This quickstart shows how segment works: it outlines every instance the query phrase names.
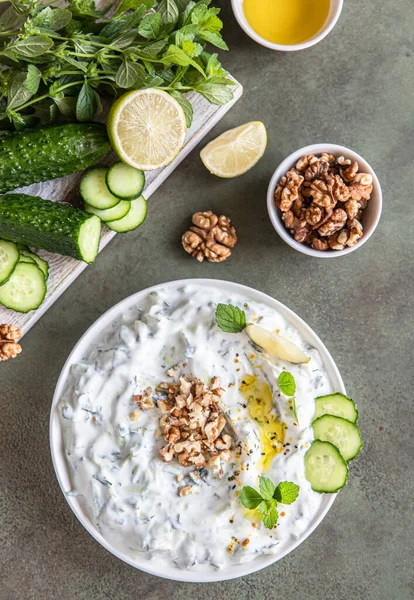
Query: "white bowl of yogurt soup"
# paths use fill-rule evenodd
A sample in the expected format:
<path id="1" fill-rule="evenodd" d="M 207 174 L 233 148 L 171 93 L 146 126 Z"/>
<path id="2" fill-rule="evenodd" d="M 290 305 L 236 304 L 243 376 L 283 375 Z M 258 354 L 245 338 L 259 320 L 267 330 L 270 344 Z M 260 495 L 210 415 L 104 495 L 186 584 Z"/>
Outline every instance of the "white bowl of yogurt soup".
<path id="1" fill-rule="evenodd" d="M 237 578 L 271 565 L 301 544 L 322 520 L 334 501 L 335 495 L 314 493 L 305 477 L 304 456 L 313 438 L 311 423 L 315 407 L 314 398 L 334 391 L 345 393 L 344 384 L 331 356 L 317 335 L 293 312 L 273 298 L 248 287 L 226 281 L 194 279 L 165 283 L 134 294 L 113 307 L 94 323 L 75 346 L 62 371 L 54 394 L 50 424 L 51 453 L 56 474 L 66 500 L 86 530 L 104 547 L 123 561 L 150 574 L 179 581 L 208 582 Z M 200 378 L 207 386 L 218 377 L 222 390 L 221 405 L 237 445 L 237 453 L 217 470 L 183 466 L 175 459 L 165 462 L 159 453 L 165 442 L 160 432 L 162 396 L 154 396 L 154 408 L 140 409 L 143 390 L 154 389 L 162 382 L 176 380 L 180 375 Z M 215 312 L 218 303 L 235 305 L 245 311 L 247 320 L 286 337 L 311 358 L 307 364 L 296 364 L 267 357 L 252 344 L 245 332 L 225 333 L 216 325 Z M 266 529 L 240 504 L 239 493 L 244 484 L 256 487 L 260 474 L 275 482 L 290 481 L 300 486 L 299 496 L 293 504 L 284 506 L 275 529 Z M 264 446 L 263 420 L 253 418 L 253 402 L 260 404 L 276 430 L 282 425 L 281 439 L 276 439 L 275 446 Z M 284 369 L 295 377 L 297 424 L 287 397 L 280 393 L 277 378 Z M 255 386 L 247 396 L 242 383 L 247 381 Z M 187 487 L 191 493 L 180 495 L 179 489 Z"/>

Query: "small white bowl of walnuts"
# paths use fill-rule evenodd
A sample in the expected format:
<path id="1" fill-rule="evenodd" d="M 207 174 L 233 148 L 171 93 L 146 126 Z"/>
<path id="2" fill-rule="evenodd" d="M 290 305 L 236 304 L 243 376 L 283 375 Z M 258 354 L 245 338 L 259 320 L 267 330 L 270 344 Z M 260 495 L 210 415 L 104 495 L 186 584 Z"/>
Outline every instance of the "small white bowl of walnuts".
<path id="1" fill-rule="evenodd" d="M 269 216 L 276 231 L 291 247 L 307 255 L 323 258 L 330 258 L 347 254 L 360 247 L 370 238 L 378 224 L 382 209 L 382 192 L 377 176 L 371 167 L 360 155 L 345 147 L 333 144 L 313 144 L 300 149 L 286 158 L 276 170 L 269 184 L 267 199 Z"/>

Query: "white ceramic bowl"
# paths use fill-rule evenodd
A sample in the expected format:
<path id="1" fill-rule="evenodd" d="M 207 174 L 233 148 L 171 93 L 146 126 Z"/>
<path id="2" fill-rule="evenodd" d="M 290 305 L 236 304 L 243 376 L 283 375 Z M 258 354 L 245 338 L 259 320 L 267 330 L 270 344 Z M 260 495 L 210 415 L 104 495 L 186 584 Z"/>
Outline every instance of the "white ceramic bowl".
<path id="1" fill-rule="evenodd" d="M 332 258 L 346 255 L 356 250 L 366 243 L 377 227 L 382 211 L 382 190 L 378 179 L 372 167 L 357 153 L 346 147 L 334 144 L 323 143 L 310 145 L 302 148 L 291 154 L 279 165 L 270 181 L 267 194 L 267 204 L 269 216 L 274 228 L 283 240 L 293 248 L 307 255 L 319 258 Z M 338 251 L 337 250 L 319 251 L 296 241 L 285 226 L 281 216 L 281 212 L 274 201 L 274 194 L 277 184 L 290 168 L 294 166 L 300 157 L 310 154 L 318 155 L 324 152 L 329 153 L 337 157 L 342 155 L 358 162 L 359 166 L 359 171 L 371 174 L 373 178 L 373 191 L 367 206 L 363 213 L 361 221 L 364 229 L 364 235 L 355 245 Z"/>
<path id="2" fill-rule="evenodd" d="M 101 332 L 126 310 L 136 305 L 149 293 L 168 286 L 175 287 L 191 284 L 214 287 L 222 290 L 227 296 L 232 293 L 243 293 L 255 300 L 266 304 L 281 313 L 285 319 L 299 331 L 305 341 L 317 349 L 321 357 L 328 377 L 334 389 L 344 394 L 346 393 L 341 376 L 332 358 L 323 343 L 308 325 L 287 307 L 269 296 L 253 289 L 236 283 L 205 279 L 188 279 L 161 284 L 139 292 L 125 299 L 107 311 L 88 329 L 75 346 L 68 358 L 59 377 L 52 402 L 50 422 L 50 440 L 52 460 L 58 481 L 67 502 L 83 526 L 100 544 L 117 557 L 134 567 L 151 574 L 171 580 L 191 582 L 212 582 L 232 579 L 250 574 L 274 563 L 293 550 L 307 538 L 323 519 L 334 502 L 336 494 L 324 494 L 321 509 L 309 526 L 297 539 L 293 540 L 276 555 L 260 556 L 250 563 L 231 566 L 218 571 L 207 565 L 201 565 L 191 570 L 182 570 L 176 567 L 167 567 L 155 559 L 150 561 L 138 556 L 134 559 L 126 555 L 108 542 L 100 533 L 83 510 L 77 496 L 68 496 L 67 492 L 71 489 L 71 482 L 63 444 L 57 406 L 63 392 L 71 366 L 86 356 Z"/>
<path id="3" fill-rule="evenodd" d="M 233 12 L 239 24 L 248 36 L 258 43 L 273 50 L 284 51 L 294 51 L 308 48 L 316 44 L 327 36 L 337 22 L 341 13 L 343 4 L 343 0 L 330 0 L 330 8 L 328 16 L 322 28 L 317 34 L 307 41 L 298 44 L 286 45 L 276 44 L 260 36 L 251 26 L 246 19 L 243 7 L 243 0 L 232 0 L 232 6 Z"/>

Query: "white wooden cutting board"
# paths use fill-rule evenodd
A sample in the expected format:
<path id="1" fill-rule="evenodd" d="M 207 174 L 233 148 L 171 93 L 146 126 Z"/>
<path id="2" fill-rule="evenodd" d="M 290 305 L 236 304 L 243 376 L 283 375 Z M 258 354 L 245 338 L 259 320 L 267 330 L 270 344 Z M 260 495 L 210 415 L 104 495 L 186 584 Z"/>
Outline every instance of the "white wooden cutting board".
<path id="1" fill-rule="evenodd" d="M 194 93 L 189 96 L 194 108 L 194 114 L 193 123 L 187 134 L 185 145 L 180 153 L 172 163 L 161 169 L 146 173 L 146 184 L 143 195 L 148 199 L 191 151 L 228 111 L 241 96 L 243 92 L 242 85 L 235 81 L 234 92 L 234 100 L 223 106 L 211 105 L 199 95 Z M 37 253 L 48 261 L 50 273 L 47 285 L 48 290 L 45 300 L 37 310 L 24 314 L 18 313 L 0 306 L 0 323 L 13 324 L 22 329 L 23 334 L 27 332 L 88 265 L 74 259 L 42 251 Z M 79 184 L 83 173 L 78 173 L 61 178 L 20 188 L 17 191 L 41 197 L 55 201 L 66 201 L 81 207 L 81 201 L 79 195 Z M 116 234 L 103 225 L 100 247 L 100 253 Z M 115 156 L 108 164 L 115 162 Z"/>

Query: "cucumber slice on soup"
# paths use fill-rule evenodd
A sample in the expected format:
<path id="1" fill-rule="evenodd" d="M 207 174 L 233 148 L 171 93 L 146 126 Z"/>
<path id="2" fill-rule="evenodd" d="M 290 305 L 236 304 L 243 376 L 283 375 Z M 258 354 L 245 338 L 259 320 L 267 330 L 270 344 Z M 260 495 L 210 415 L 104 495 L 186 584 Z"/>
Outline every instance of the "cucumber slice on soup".
<path id="1" fill-rule="evenodd" d="M 336 446 L 345 460 L 350 461 L 358 455 L 362 447 L 362 438 L 359 430 L 357 426 L 343 418 L 329 415 L 324 415 L 313 422 L 313 427 L 315 438 L 322 441 L 330 442 Z"/>
<path id="2" fill-rule="evenodd" d="M 335 393 L 316 398 L 315 403 L 315 413 L 313 419 L 314 420 L 327 414 L 344 418 L 353 423 L 356 423 L 358 418 L 358 412 L 355 404 L 353 400 L 340 393 Z"/>
<path id="3" fill-rule="evenodd" d="M 305 476 L 310 483 L 314 491 L 322 493 L 333 493 L 344 487 L 347 481 L 348 473 L 348 468 L 347 464 L 336 447 L 329 442 L 315 440 L 305 455 Z"/>

